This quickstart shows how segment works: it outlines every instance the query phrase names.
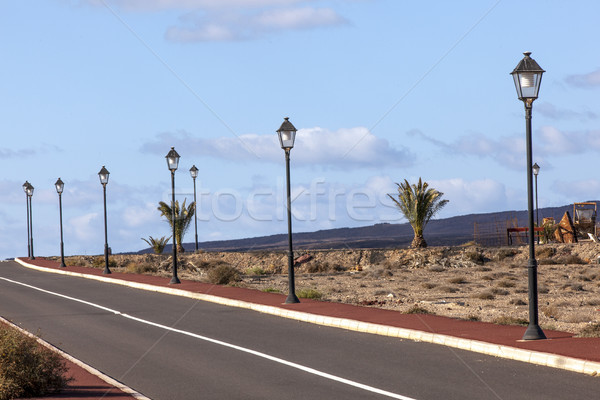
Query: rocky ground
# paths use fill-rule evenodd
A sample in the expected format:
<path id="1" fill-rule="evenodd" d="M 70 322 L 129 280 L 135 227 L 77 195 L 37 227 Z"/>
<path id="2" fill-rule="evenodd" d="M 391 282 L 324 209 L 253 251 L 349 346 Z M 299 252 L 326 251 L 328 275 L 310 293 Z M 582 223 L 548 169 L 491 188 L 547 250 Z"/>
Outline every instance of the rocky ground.
<path id="1" fill-rule="evenodd" d="M 311 259 L 296 267 L 296 285 L 298 297 L 313 297 L 326 301 L 346 303 L 397 310 L 401 312 L 426 312 L 456 318 L 511 324 L 525 323 L 528 319 L 528 280 L 527 276 L 528 246 L 492 248 L 470 245 L 458 247 L 431 247 L 426 249 L 298 251 L 295 256 Z M 539 318 L 542 329 L 553 329 L 577 333 L 585 332 L 600 333 L 600 244 L 584 242 L 576 244 L 549 244 L 537 246 L 539 290 Z M 179 278 L 224 283 L 260 290 L 287 293 L 287 257 L 285 252 L 262 252 L 228 253 L 199 252 L 179 254 Z M 172 263 L 170 255 L 119 255 L 111 256 L 111 268 L 124 272 L 157 274 L 169 277 Z M 103 268 L 104 257 L 77 256 L 67 258 L 67 264 Z"/>

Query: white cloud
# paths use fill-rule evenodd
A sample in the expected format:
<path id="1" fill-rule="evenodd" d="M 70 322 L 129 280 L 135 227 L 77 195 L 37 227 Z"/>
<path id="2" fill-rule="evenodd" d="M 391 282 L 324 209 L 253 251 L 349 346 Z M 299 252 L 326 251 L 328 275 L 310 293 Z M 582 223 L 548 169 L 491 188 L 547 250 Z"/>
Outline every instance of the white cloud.
<path id="1" fill-rule="evenodd" d="M 295 7 L 293 8 L 281 8 L 252 11 L 237 9 L 218 10 L 218 12 L 190 13 L 179 19 L 184 25 L 170 27 L 167 31 L 166 36 L 168 40 L 179 42 L 228 41 L 253 39 L 268 33 L 289 30 L 299 30 L 338 25 L 346 23 L 345 19 L 331 8 Z"/>
<path id="2" fill-rule="evenodd" d="M 484 212 L 492 212 L 500 210 L 506 210 L 509 206 L 505 185 L 492 179 L 487 179 L 471 181 L 466 181 L 456 177 L 455 179 L 430 181 L 430 186 L 443 193 L 443 198 L 450 201 L 443 211 L 443 215 L 460 215 Z"/>
<path id="3" fill-rule="evenodd" d="M 299 2 L 302 0 L 84 0 L 84 3 L 96 6 L 115 6 L 123 10 L 143 12 L 167 10 L 181 10 L 212 9 L 218 9 L 238 7 L 250 8 L 272 6 L 278 6 L 291 5 Z"/>
<path id="4" fill-rule="evenodd" d="M 98 218 L 98 213 L 89 213 L 74 217 L 69 219 L 66 225 L 66 228 L 70 229 L 79 242 L 83 242 L 92 240 L 98 237 L 95 227 L 94 221 Z"/>
<path id="5" fill-rule="evenodd" d="M 413 130 L 408 133 L 413 136 L 418 136 L 448 153 L 463 155 L 491 158 L 499 164 L 515 170 L 519 170 L 525 167 L 525 156 L 526 150 L 525 135 L 516 135 L 491 138 L 479 133 L 464 135 L 451 143 L 446 143 L 430 137 L 418 130 Z M 549 156 L 556 156 L 578 154 L 589 152 L 600 151 L 600 131 L 570 132 L 562 131 L 552 126 L 544 126 L 533 132 L 533 149 L 537 162 L 543 162 Z"/>
<path id="6" fill-rule="evenodd" d="M 296 141 L 293 151 L 295 165 L 325 166 L 347 168 L 371 167 L 376 168 L 385 167 L 405 167 L 411 165 L 416 157 L 406 148 L 392 148 L 387 140 L 375 136 L 367 128 L 361 127 L 342 129 L 334 131 L 316 127 L 305 129 L 299 129 L 296 137 Z M 233 137 L 210 139 L 197 138 L 186 132 L 181 131 L 176 133 L 167 133 L 159 134 L 154 141 L 146 143 L 142 147 L 143 152 L 162 154 L 165 148 L 172 146 L 184 148 L 191 154 L 202 156 L 210 156 L 240 162 L 255 161 L 280 162 L 282 152 L 276 135 L 268 135 L 246 134 Z"/>
<path id="7" fill-rule="evenodd" d="M 579 111 L 574 111 L 572 110 L 559 108 L 552 104 L 547 102 L 543 102 L 536 105 L 535 111 L 548 118 L 556 120 L 569 120 L 576 119 L 581 121 L 590 120 L 594 120 L 598 118 L 598 115 L 594 112 L 589 110 Z"/>
<path id="8" fill-rule="evenodd" d="M 133 206 L 125 207 L 122 212 L 122 219 L 127 227 L 139 227 L 145 224 L 149 223 L 154 222 L 159 219 L 159 213 L 157 210 L 157 205 L 152 203 L 147 203 L 141 206 Z"/>
<path id="9" fill-rule="evenodd" d="M 576 74 L 568 76 L 565 80 L 569 84 L 576 87 L 583 88 L 592 88 L 600 86 L 600 68 L 587 74 Z"/>

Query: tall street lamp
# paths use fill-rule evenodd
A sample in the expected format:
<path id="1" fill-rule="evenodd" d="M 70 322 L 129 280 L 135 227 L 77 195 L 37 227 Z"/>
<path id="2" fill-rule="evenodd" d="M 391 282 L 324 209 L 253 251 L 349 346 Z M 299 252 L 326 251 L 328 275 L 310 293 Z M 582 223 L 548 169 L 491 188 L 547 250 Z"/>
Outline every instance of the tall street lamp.
<path id="1" fill-rule="evenodd" d="M 106 169 L 104 165 L 100 171 L 99 171 L 98 175 L 101 183 L 103 187 L 104 211 L 104 220 L 105 242 L 104 250 L 105 264 L 105 268 L 102 274 L 111 274 L 109 267 L 109 249 L 107 237 L 107 217 L 106 194 L 106 187 L 108 183 L 110 172 Z"/>
<path id="2" fill-rule="evenodd" d="M 537 180 L 540 169 L 540 166 L 536 163 L 535 163 L 532 168 L 533 173 L 535 178 L 535 199 L 536 221 L 536 225 L 538 228 L 540 227 L 539 222 L 539 218 L 538 197 L 538 187 Z M 539 246 L 539 233 L 537 236 L 537 243 Z"/>
<path id="3" fill-rule="evenodd" d="M 294 145 L 295 137 L 297 130 L 290 121 L 288 117 L 286 117 L 280 128 L 277 131 L 281 147 L 285 151 L 286 169 L 287 195 L 287 209 L 288 231 L 288 242 L 289 246 L 288 253 L 288 279 L 289 293 L 285 301 L 286 304 L 296 303 L 300 302 L 295 293 L 294 262 L 293 257 L 291 207 L 290 173 L 290 152 Z"/>
<path id="4" fill-rule="evenodd" d="M 26 191 L 29 201 L 29 220 L 30 242 L 30 258 L 31 260 L 35 260 L 34 252 L 33 237 L 33 232 L 32 221 L 33 223 L 32 214 L 32 197 L 34 192 L 34 188 L 29 182 Z"/>
<path id="5" fill-rule="evenodd" d="M 26 205 L 27 219 L 26 217 L 27 225 L 27 240 L 28 258 L 32 257 L 31 256 L 31 252 L 30 233 L 29 210 L 29 201 L 28 188 L 30 184 L 27 180 L 22 186 L 23 189 L 26 195 Z"/>
<path id="6" fill-rule="evenodd" d="M 61 258 L 61 262 L 60 267 L 66 267 L 64 259 L 64 253 L 63 234 L 62 211 L 62 195 L 64 187 L 64 182 L 59 178 L 55 183 L 55 187 L 58 194 L 59 200 L 59 208 L 60 230 L 60 244 Z"/>
<path id="7" fill-rule="evenodd" d="M 529 316 L 529 324 L 522 340 L 533 340 L 546 339 L 545 335 L 538 323 L 538 299 L 537 276 L 537 262 L 535 258 L 534 240 L 533 205 L 532 170 L 533 166 L 532 161 L 532 135 L 531 130 L 532 108 L 532 103 L 538 96 L 542 75 L 545 71 L 539 66 L 535 60 L 530 57 L 531 52 L 525 52 L 524 57 L 515 68 L 512 73 L 519 100 L 523 101 L 525 107 L 526 123 L 527 179 L 528 205 L 528 227 L 529 233 L 528 237 L 529 247 L 528 278 Z"/>
<path id="8" fill-rule="evenodd" d="M 198 244 L 197 223 L 197 216 L 196 209 L 197 211 L 196 192 L 196 179 L 198 175 L 198 171 L 199 171 L 195 165 L 193 165 L 190 169 L 190 174 L 193 179 L 194 201 L 194 206 L 195 212 L 194 211 L 195 238 L 195 250 L 197 253 L 198 249 Z"/>
<path id="9" fill-rule="evenodd" d="M 172 199 L 171 203 L 172 215 L 173 240 L 172 244 L 173 251 L 173 255 L 172 278 L 170 282 L 172 284 L 179 284 L 180 281 L 177 275 L 177 266 L 176 231 L 175 197 L 175 171 L 177 170 L 180 157 L 172 146 L 166 157 L 168 168 L 171 172 L 172 194 Z"/>

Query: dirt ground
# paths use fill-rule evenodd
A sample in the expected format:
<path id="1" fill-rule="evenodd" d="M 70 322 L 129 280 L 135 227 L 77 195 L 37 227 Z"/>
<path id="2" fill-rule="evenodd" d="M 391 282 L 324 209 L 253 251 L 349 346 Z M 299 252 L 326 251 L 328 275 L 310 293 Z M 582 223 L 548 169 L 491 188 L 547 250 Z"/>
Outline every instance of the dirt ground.
<path id="1" fill-rule="evenodd" d="M 432 247 L 424 249 L 305 251 L 299 250 L 294 254 L 311 260 L 296 266 L 296 290 L 299 297 L 319 298 L 324 301 L 339 302 L 397 310 L 401 312 L 426 312 L 449 317 L 510 324 L 525 323 L 528 319 L 528 246 L 488 248 L 471 245 L 458 247 Z M 538 262 L 539 318 L 541 328 L 580 333 L 584 328 L 600 323 L 600 244 L 585 242 L 576 244 L 546 244 L 535 247 Z M 287 256 L 285 252 L 216 253 L 201 252 L 179 254 L 179 276 L 183 279 L 190 279 L 214 283 L 225 275 L 232 279 L 230 284 L 258 290 L 287 293 Z M 119 255 L 111 256 L 111 267 L 123 272 L 146 273 L 169 276 L 172 263 L 170 255 Z M 67 258 L 67 265 L 103 267 L 104 257 L 76 256 Z"/>

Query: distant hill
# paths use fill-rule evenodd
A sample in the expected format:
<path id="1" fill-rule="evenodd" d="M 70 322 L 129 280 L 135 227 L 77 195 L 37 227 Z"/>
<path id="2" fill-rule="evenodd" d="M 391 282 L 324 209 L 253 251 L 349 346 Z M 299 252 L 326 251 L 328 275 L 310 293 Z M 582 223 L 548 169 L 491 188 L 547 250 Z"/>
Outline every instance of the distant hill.
<path id="1" fill-rule="evenodd" d="M 313 232 L 293 233 L 294 249 L 382 248 L 400 248 L 409 246 L 413 238 L 413 232 L 411 226 L 407 223 L 400 224 L 381 223 L 363 227 L 330 229 Z M 480 214 L 472 214 L 442 219 L 431 220 L 425 230 L 425 239 L 429 245 L 438 246 L 448 246 L 459 245 L 474 240 L 477 226 L 479 235 L 485 235 L 486 231 L 491 231 L 505 235 L 507 221 L 516 221 L 517 225 L 522 227 L 527 225 L 527 210 L 521 211 L 508 211 Z M 203 242 L 199 244 L 199 248 L 208 251 L 246 251 L 269 250 L 287 250 L 287 233 L 250 238 Z M 573 204 L 565 206 L 539 209 L 540 223 L 543 217 L 552 217 L 558 222 L 567 210 L 572 216 Z M 195 247 L 194 243 L 184 243 L 185 251 L 193 251 Z M 149 253 L 153 251 L 149 248 L 136 252 L 140 254 Z M 172 251 L 169 244 L 165 249 L 165 253 Z"/>

